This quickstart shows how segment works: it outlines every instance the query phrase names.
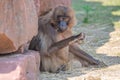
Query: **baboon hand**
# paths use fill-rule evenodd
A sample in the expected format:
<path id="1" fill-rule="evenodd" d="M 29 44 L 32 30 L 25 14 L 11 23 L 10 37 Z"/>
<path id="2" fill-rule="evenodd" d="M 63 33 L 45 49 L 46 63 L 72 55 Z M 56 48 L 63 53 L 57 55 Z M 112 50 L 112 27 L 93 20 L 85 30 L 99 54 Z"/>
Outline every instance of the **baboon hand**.
<path id="1" fill-rule="evenodd" d="M 84 42 L 83 41 L 85 38 L 85 33 L 80 33 L 74 37 L 76 37 L 76 39 L 71 43 L 75 43 L 73 42 L 78 43 L 80 44 Z"/>
<path id="2" fill-rule="evenodd" d="M 85 33 L 79 33 L 81 34 L 77 34 L 79 35 L 77 39 L 80 40 L 84 40 L 85 38 Z"/>

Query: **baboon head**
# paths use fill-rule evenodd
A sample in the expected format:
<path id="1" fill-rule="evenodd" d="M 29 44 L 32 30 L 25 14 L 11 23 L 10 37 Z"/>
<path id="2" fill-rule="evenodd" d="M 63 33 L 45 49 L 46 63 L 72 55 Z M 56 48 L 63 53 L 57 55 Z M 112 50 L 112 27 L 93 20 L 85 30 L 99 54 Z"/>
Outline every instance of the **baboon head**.
<path id="1" fill-rule="evenodd" d="M 75 20 L 75 16 L 73 10 L 71 8 L 63 6 L 59 6 L 54 9 L 51 21 L 52 27 L 53 27 L 59 32 L 63 32 L 69 27 L 73 27 L 75 23 L 73 22 L 77 22 Z"/>

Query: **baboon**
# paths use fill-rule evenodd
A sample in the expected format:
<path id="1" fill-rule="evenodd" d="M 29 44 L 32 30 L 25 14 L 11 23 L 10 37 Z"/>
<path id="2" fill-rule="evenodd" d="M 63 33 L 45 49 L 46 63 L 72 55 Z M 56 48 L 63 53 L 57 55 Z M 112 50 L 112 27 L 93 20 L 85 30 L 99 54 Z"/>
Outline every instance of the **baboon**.
<path id="1" fill-rule="evenodd" d="M 39 27 L 38 30 L 38 34 L 35 36 L 33 38 L 30 43 L 29 49 L 39 51 L 41 57 L 40 68 L 41 71 L 46 71 L 56 73 L 62 70 L 67 70 L 69 65 L 68 65 L 70 60 L 73 59 L 70 56 L 70 54 L 74 55 L 83 65 L 95 64 L 96 65 L 100 63 L 98 62 L 100 61 L 96 60 L 85 52 L 80 49 L 77 45 L 76 41 L 83 40 L 85 36 L 84 33 L 79 33 L 81 34 L 75 35 L 73 36 L 71 28 L 75 25 L 75 17 L 74 12 L 71 8 L 63 6 L 58 6 L 46 14 L 39 17 L 38 23 Z"/>

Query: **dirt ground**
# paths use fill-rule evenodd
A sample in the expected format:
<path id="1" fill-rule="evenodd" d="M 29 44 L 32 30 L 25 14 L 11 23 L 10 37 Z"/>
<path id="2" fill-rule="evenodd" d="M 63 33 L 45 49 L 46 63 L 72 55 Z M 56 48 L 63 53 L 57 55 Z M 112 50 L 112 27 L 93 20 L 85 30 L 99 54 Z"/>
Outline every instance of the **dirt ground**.
<path id="1" fill-rule="evenodd" d="M 74 33 L 75 34 L 76 34 L 80 32 L 85 32 L 86 36 L 85 42 L 84 43 L 80 45 L 80 49 L 81 48 L 87 52 L 95 58 L 105 63 L 108 66 L 103 66 L 103 64 L 101 64 L 98 66 L 81 67 L 81 64 L 77 61 L 72 61 L 71 69 L 69 71 L 61 72 L 57 74 L 50 73 L 46 72 L 41 73 L 40 76 L 40 80 L 120 80 L 120 56 L 120 28 L 118 27 L 114 27 L 114 25 L 108 24 L 106 24 L 98 26 L 98 24 L 90 25 L 81 25 L 79 24 L 73 29 Z M 83 26 L 85 27 L 82 27 Z"/>

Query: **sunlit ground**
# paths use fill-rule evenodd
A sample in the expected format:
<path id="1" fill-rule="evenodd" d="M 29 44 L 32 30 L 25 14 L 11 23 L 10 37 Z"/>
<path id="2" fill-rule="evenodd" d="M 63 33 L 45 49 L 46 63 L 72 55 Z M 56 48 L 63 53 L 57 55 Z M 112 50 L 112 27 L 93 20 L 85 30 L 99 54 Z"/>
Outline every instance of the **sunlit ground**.
<path id="1" fill-rule="evenodd" d="M 113 65 L 115 66 L 111 66 L 106 68 L 93 71 L 90 72 L 84 75 L 72 77 L 70 77 L 66 80 L 120 80 L 119 73 L 120 75 L 120 72 L 118 70 L 120 67 L 120 65 Z M 112 74 L 112 72 L 113 72 L 113 73 Z"/>

